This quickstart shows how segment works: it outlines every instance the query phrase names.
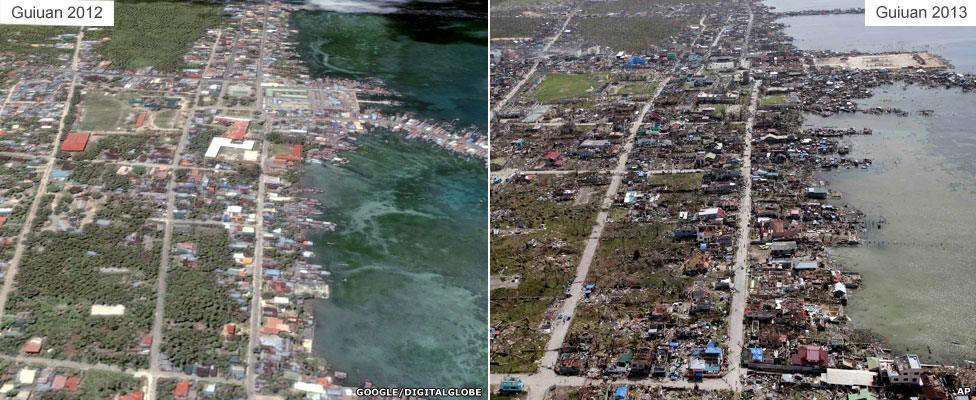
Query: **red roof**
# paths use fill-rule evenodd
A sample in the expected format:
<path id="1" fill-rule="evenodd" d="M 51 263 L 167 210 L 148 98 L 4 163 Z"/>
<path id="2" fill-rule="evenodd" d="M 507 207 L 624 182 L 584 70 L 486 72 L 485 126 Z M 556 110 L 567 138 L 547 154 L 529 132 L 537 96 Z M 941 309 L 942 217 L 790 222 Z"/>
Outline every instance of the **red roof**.
<path id="1" fill-rule="evenodd" d="M 142 338 L 141 342 L 143 346 L 151 346 L 151 345 L 153 341 L 153 336 L 151 335 L 144 335 Z"/>
<path id="2" fill-rule="evenodd" d="M 121 400 L 141 400 L 144 398 L 144 394 L 141 390 L 137 390 L 121 397 Z"/>
<path id="3" fill-rule="evenodd" d="M 557 159 L 561 157 L 561 154 L 558 152 L 550 152 L 545 154 L 542 158 L 545 159 L 553 160 Z"/>
<path id="4" fill-rule="evenodd" d="M 190 386 L 188 380 L 181 380 L 176 386 L 172 394 L 176 397 L 183 397 L 187 395 Z"/>
<path id="5" fill-rule="evenodd" d="M 225 137 L 235 140 L 240 140 L 244 138 L 248 129 L 249 125 L 249 121 L 234 121 L 230 129 L 226 132 Z"/>
<path id="6" fill-rule="evenodd" d="M 291 153 L 282 153 L 275 156 L 275 159 L 283 161 L 297 161 L 301 159 L 302 146 L 298 144 L 293 144 L 291 148 Z"/>
<path id="7" fill-rule="evenodd" d="M 70 132 L 62 144 L 61 149 L 63 151 L 69 151 L 73 152 L 82 151 L 86 148 L 90 135 L 89 133 L 75 132 Z"/>
<path id="8" fill-rule="evenodd" d="M 42 343 L 38 341 L 32 341 L 27 342 L 22 349 L 24 353 L 33 354 L 39 353 L 42 347 Z"/>
<path id="9" fill-rule="evenodd" d="M 145 120 L 147 113 L 148 112 L 142 112 L 138 114 L 138 115 L 135 122 L 135 128 L 140 128 L 143 124 Z"/>
<path id="10" fill-rule="evenodd" d="M 65 386 L 67 390 L 73 392 L 77 391 L 78 388 L 81 382 L 81 378 L 77 376 L 72 376 L 67 378 Z"/>

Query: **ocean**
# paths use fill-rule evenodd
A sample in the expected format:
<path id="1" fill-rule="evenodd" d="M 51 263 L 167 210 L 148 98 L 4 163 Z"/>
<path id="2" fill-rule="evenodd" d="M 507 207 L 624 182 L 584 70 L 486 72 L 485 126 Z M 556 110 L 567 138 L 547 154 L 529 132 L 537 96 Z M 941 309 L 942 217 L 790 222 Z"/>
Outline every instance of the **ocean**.
<path id="1" fill-rule="evenodd" d="M 960 364 L 976 358 L 976 290 L 968 278 L 976 271 L 976 216 L 971 211 L 976 204 L 976 116 L 976 96 L 956 89 L 928 88 L 898 84 L 875 89 L 873 98 L 860 101 L 863 107 L 879 106 L 900 108 L 912 114 L 904 118 L 891 115 L 843 114 L 825 118 L 810 114 L 805 117 L 806 127 L 873 128 L 874 135 L 849 137 L 853 158 L 871 158 L 871 168 L 833 171 L 822 175 L 832 189 L 843 192 L 843 202 L 865 212 L 868 228 L 863 238 L 868 242 L 860 247 L 831 249 L 830 254 L 840 260 L 845 267 L 862 274 L 865 283 L 853 293 L 847 311 L 855 325 L 884 336 L 894 351 L 916 353 L 925 361 Z M 976 72 L 976 37 L 974 28 L 864 28 L 862 15 L 794 16 L 780 20 L 791 26 L 786 29 L 800 49 L 881 51 L 926 50 L 946 58 L 961 72 Z M 936 110 L 932 116 L 918 115 L 918 110 Z M 799 4 L 796 0 L 771 0 L 776 3 Z"/>
<path id="2" fill-rule="evenodd" d="M 309 165 L 302 184 L 320 190 L 324 219 L 337 223 L 336 232 L 320 232 L 312 237 L 319 260 L 333 272 L 332 297 L 317 303 L 314 350 L 336 370 L 348 373 L 346 384 L 357 385 L 367 379 L 380 386 L 421 387 L 484 387 L 487 375 L 487 341 L 488 293 L 487 170 L 483 161 L 462 159 L 429 143 L 404 138 L 385 131 L 359 137 L 359 148 L 341 155 L 350 161 L 343 165 Z M 395 1 L 357 4 L 330 2 L 319 3 L 328 10 L 302 11 L 292 16 L 304 59 L 318 76 L 382 80 L 386 87 L 398 92 L 401 105 L 384 111 L 413 113 L 422 118 L 487 132 L 487 20 L 479 17 L 462 17 L 416 13 L 420 5 Z M 411 7 L 411 15 L 398 13 L 397 7 Z"/>

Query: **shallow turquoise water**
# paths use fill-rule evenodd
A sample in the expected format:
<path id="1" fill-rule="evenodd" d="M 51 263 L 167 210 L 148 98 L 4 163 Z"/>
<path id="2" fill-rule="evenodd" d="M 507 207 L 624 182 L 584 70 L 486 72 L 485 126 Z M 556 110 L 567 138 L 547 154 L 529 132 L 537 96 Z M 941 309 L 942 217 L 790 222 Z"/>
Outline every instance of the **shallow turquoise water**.
<path id="1" fill-rule="evenodd" d="M 309 166 L 303 184 L 320 189 L 326 219 L 338 224 L 337 232 L 314 235 L 316 254 L 334 273 L 332 299 L 317 302 L 315 352 L 325 358 L 334 369 L 350 374 L 346 384 L 355 385 L 367 379 L 384 386 L 445 387 L 484 387 L 487 375 L 487 171 L 482 162 L 461 159 L 424 142 L 408 141 L 393 134 L 382 133 L 360 138 L 360 148 L 342 155 L 350 161 L 344 166 Z M 293 15 L 303 56 L 316 75 L 356 79 L 378 79 L 400 95 L 401 106 L 389 111 L 418 113 L 419 117 L 487 131 L 487 21 L 476 18 L 454 18 L 391 14 L 348 14 L 320 11 L 305 11 Z"/>
<path id="2" fill-rule="evenodd" d="M 309 169 L 305 184 L 325 191 L 320 196 L 328 219 L 338 224 L 337 232 L 315 235 L 315 251 L 334 272 L 333 299 L 318 303 L 315 348 L 334 368 L 349 373 L 349 385 L 368 379 L 380 385 L 482 387 L 486 381 L 487 261 L 487 193 L 485 169 L 479 161 L 460 160 L 422 142 L 407 141 L 395 135 L 378 135 L 362 140 L 362 148 L 346 155 L 351 162 L 344 166 L 316 166 Z"/>

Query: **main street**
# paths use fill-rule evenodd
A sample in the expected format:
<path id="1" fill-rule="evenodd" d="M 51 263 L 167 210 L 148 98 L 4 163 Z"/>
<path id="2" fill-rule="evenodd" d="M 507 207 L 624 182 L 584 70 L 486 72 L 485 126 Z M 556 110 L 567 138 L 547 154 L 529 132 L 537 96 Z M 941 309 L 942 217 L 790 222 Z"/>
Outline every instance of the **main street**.
<path id="1" fill-rule="evenodd" d="M 147 375 L 147 400 L 154 400 L 156 396 L 158 380 L 162 375 L 161 365 L 161 344 L 163 340 L 163 332 L 167 285 L 166 281 L 171 259 L 170 254 L 172 242 L 176 196 L 175 188 L 176 182 L 176 169 L 179 165 L 189 137 L 190 123 L 200 99 L 200 93 L 206 84 L 201 80 L 198 85 L 194 100 L 187 114 L 188 118 L 184 126 L 173 158 L 170 164 L 170 178 L 166 189 L 167 201 L 164 234 L 160 256 L 160 264 L 157 279 L 156 299 L 152 332 L 152 341 L 150 349 L 150 367 Z M 213 63 L 222 32 L 220 32 L 212 45 L 207 64 L 207 69 Z"/>
<path id="2" fill-rule="evenodd" d="M 736 241 L 736 248 L 733 284 L 734 289 L 731 304 L 728 332 L 729 347 L 728 364 L 730 369 L 726 376 L 736 391 L 741 391 L 742 381 L 746 374 L 746 369 L 741 367 L 741 357 L 744 340 L 744 313 L 749 289 L 748 284 L 748 275 L 749 271 L 748 254 L 749 249 L 752 211 L 752 177 L 751 160 L 753 129 L 758 105 L 759 89 L 762 82 L 758 80 L 753 82 L 748 110 L 742 158 L 741 175 L 744 181 L 737 215 L 738 231 L 739 236 Z M 753 20 L 753 13 L 750 6 L 749 11 L 749 20 L 741 62 L 745 61 Z"/>
<path id="3" fill-rule="evenodd" d="M 262 140 L 262 147 L 260 161 L 261 173 L 258 184 L 258 194 L 256 202 L 256 236 L 252 274 L 251 313 L 249 321 L 249 327 L 245 386 L 248 398 L 254 398 L 256 391 L 257 369 L 257 356 L 255 352 L 257 345 L 257 337 L 260 327 L 262 313 L 261 304 L 263 279 L 264 227 L 264 204 L 266 196 L 266 177 L 264 173 L 264 163 L 268 156 L 269 144 L 268 140 Z M 260 111 L 263 103 L 263 91 L 261 87 L 264 73 L 263 65 L 266 54 L 266 26 L 270 10 L 266 1 L 262 33 L 259 52 L 260 56 L 255 81 L 256 92 L 255 111 Z M 270 125 L 267 116 L 263 116 L 265 129 L 269 129 Z"/>

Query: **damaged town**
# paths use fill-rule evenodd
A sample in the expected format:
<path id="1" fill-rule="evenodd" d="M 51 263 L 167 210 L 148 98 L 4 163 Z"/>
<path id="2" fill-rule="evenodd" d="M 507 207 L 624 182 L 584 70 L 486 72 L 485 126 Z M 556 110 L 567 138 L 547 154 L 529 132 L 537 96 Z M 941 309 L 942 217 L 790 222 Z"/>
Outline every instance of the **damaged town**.
<path id="1" fill-rule="evenodd" d="M 954 71 L 948 61 L 927 52 L 864 53 L 799 50 L 784 31 L 783 16 L 864 13 L 859 8 L 781 13 L 759 1 L 659 1 L 620 0 L 607 2 L 507 2 L 492 6 L 491 252 L 491 385 L 497 396 L 530 399 L 748 399 L 969 399 L 976 377 L 972 361 L 957 364 L 927 361 L 925 352 L 904 352 L 889 346 L 883 333 L 866 329 L 848 314 L 849 302 L 873 299 L 850 296 L 870 282 L 832 255 L 832 250 L 872 244 L 865 232 L 885 225 L 844 201 L 845 193 L 832 188 L 827 177 L 831 171 L 871 172 L 873 159 L 855 156 L 855 138 L 882 134 L 868 127 L 810 126 L 805 116 L 852 115 L 930 116 L 938 110 L 861 105 L 877 88 L 899 85 L 954 89 L 969 94 L 976 86 L 974 75 Z"/>

